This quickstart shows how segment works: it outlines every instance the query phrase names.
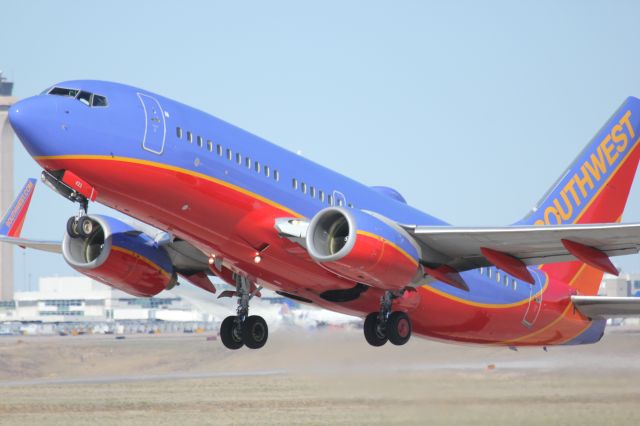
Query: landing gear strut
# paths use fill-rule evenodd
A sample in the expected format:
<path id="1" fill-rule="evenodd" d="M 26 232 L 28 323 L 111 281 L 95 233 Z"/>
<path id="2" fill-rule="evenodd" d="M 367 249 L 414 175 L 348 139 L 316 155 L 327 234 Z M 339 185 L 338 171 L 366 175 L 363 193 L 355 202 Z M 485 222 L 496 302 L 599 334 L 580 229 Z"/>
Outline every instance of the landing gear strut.
<path id="1" fill-rule="evenodd" d="M 373 312 L 367 315 L 364 324 L 364 332 L 365 338 L 370 345 L 375 346 L 382 346 L 388 341 L 395 345 L 403 345 L 411 338 L 412 326 L 409 316 L 405 312 L 397 311 L 392 311 L 392 300 L 402 295 L 391 291 L 386 291 L 381 300 L 380 312 Z"/>
<path id="2" fill-rule="evenodd" d="M 268 338 L 268 327 L 264 319 L 259 316 L 249 316 L 249 301 L 260 291 L 261 286 L 252 291 L 250 282 L 246 277 L 234 274 L 234 278 L 236 283 L 236 295 L 238 299 L 237 315 L 228 317 L 222 322 L 220 330 L 220 337 L 223 344 L 230 349 L 239 349 L 244 345 L 251 349 L 257 349 L 264 346 Z"/>

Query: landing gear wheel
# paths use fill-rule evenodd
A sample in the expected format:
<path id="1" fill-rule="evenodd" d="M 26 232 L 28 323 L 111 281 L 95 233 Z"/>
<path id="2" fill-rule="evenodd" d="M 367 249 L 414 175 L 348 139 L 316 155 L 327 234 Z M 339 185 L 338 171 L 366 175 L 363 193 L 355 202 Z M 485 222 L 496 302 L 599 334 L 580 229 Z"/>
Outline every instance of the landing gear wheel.
<path id="1" fill-rule="evenodd" d="M 78 219 L 77 223 L 78 223 L 77 227 L 78 229 L 79 235 L 83 237 L 88 237 L 92 232 L 94 228 L 94 225 L 92 220 L 87 216 L 83 216 Z"/>
<path id="2" fill-rule="evenodd" d="M 387 342 L 388 338 L 379 321 L 379 312 L 374 312 L 369 314 L 368 314 L 365 320 L 363 329 L 366 341 L 371 345 L 377 347 L 384 345 Z"/>
<path id="3" fill-rule="evenodd" d="M 251 349 L 257 349 L 264 346 L 268 337 L 268 327 L 264 319 L 259 316 L 249 316 L 242 325 L 242 338 L 246 346 Z"/>
<path id="4" fill-rule="evenodd" d="M 235 350 L 241 348 L 244 344 L 242 337 L 240 328 L 238 326 L 237 316 L 229 316 L 223 320 L 220 329 L 220 336 L 221 340 L 225 347 Z"/>
<path id="5" fill-rule="evenodd" d="M 390 342 L 395 345 L 404 345 L 410 339 L 412 330 L 411 320 L 405 312 L 396 311 L 390 314 L 386 325 L 386 333 Z"/>
<path id="6" fill-rule="evenodd" d="M 78 227 L 78 223 L 76 219 L 76 217 L 70 217 L 67 222 L 66 229 L 67 229 L 67 233 L 70 237 L 74 239 L 80 237 L 79 229 Z"/>

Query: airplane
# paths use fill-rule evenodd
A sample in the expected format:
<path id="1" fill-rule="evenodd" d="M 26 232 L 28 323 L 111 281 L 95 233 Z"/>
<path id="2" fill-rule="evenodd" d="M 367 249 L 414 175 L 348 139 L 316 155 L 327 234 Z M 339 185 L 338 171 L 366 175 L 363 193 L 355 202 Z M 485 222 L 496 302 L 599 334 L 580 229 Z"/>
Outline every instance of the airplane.
<path id="1" fill-rule="evenodd" d="M 185 281 L 215 294 L 209 277 L 216 276 L 232 287 L 219 296 L 237 298 L 236 313 L 225 318 L 220 327 L 221 342 L 229 349 L 262 348 L 268 339 L 268 326 L 262 317 L 249 314 L 250 302 L 265 287 L 296 301 L 364 318 L 364 337 L 371 346 L 404 345 L 413 334 L 441 341 L 514 347 L 588 344 L 602 339 L 607 318 L 640 314 L 640 298 L 596 297 L 603 273 L 619 274 L 609 258 L 640 251 L 640 223 L 620 223 L 640 157 L 640 100 L 629 97 L 528 214 L 512 225 L 500 227 L 457 227 L 410 206 L 399 192 L 389 187 L 364 185 L 195 108 L 139 88 L 106 81 L 76 80 L 57 83 L 39 94 L 15 103 L 9 110 L 9 121 L 27 152 L 43 168 L 41 179 L 48 186 L 80 207 L 68 220 L 62 241 L 45 241 L 22 238 L 19 234 L 35 183 L 29 181 L 3 219 L 0 241 L 61 254 L 76 271 L 136 296 L 149 297 Z M 112 217 L 87 213 L 92 202 L 98 202 L 148 225 L 147 229 L 132 226 Z"/>

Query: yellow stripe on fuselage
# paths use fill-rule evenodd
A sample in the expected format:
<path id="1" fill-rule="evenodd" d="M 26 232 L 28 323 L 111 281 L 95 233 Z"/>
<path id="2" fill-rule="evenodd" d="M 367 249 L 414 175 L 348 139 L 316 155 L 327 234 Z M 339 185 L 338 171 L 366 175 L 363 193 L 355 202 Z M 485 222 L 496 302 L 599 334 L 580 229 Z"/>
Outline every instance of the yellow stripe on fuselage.
<path id="1" fill-rule="evenodd" d="M 358 235 L 361 235 L 380 240 L 385 244 L 389 245 L 404 256 L 416 266 L 416 269 L 419 264 L 411 255 L 401 248 L 392 242 L 376 234 L 366 231 L 359 230 L 355 233 Z"/>
<path id="2" fill-rule="evenodd" d="M 282 205 L 260 195 L 238 186 L 222 180 L 214 178 L 208 175 L 186 169 L 157 162 L 126 157 L 95 155 L 63 155 L 59 156 L 46 156 L 34 157 L 35 161 L 60 160 L 92 160 L 111 161 L 149 166 L 157 168 L 181 173 L 185 174 L 215 183 L 261 201 L 269 205 L 285 212 L 295 217 L 303 217 L 302 215 Z"/>
<path id="3" fill-rule="evenodd" d="M 503 304 L 496 304 L 476 302 L 460 298 L 430 286 L 425 285 L 421 286 L 426 290 L 439 295 L 443 297 L 457 302 L 463 304 L 476 307 L 492 309 L 505 309 L 520 306 L 529 303 L 530 298 L 528 297 L 520 301 Z M 549 282 L 549 277 L 545 272 L 545 283 L 541 290 L 531 297 L 532 299 L 540 295 L 547 289 Z"/>

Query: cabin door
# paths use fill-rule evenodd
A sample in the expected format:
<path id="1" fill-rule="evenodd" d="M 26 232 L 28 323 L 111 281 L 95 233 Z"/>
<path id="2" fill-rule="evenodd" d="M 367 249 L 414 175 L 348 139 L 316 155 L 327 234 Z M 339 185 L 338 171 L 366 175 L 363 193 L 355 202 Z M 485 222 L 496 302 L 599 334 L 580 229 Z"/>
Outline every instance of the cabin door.
<path id="1" fill-rule="evenodd" d="M 166 135 L 166 126 L 164 113 L 158 101 L 152 97 L 138 92 L 138 96 L 142 104 L 144 112 L 145 126 L 142 145 L 143 149 L 158 155 L 163 153 Z"/>

